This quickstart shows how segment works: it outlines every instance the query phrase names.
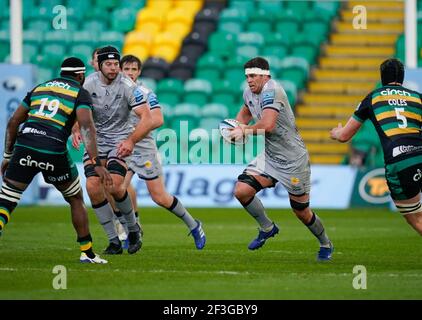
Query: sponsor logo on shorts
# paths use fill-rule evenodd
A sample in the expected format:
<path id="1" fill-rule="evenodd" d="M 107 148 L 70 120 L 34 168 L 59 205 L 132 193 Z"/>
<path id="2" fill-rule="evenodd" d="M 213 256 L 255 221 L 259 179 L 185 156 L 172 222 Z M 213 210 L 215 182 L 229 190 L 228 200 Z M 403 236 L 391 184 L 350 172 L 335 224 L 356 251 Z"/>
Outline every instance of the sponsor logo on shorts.
<path id="1" fill-rule="evenodd" d="M 298 185 L 300 183 L 300 179 L 296 177 L 291 177 L 291 179 L 290 179 L 292 184 L 294 185 Z"/>
<path id="2" fill-rule="evenodd" d="M 48 162 L 41 162 L 34 160 L 32 160 L 31 156 L 28 155 L 26 158 L 22 158 L 19 160 L 19 164 L 22 166 L 31 167 L 35 167 L 39 168 L 43 170 L 49 171 L 54 171 L 54 165 L 53 165 Z"/>
<path id="3" fill-rule="evenodd" d="M 393 147 L 392 156 L 394 157 L 398 156 L 402 154 L 411 153 L 417 151 L 422 150 L 422 146 L 418 146 L 408 145 L 407 146 L 401 145 L 403 146 L 398 146 L 394 148 Z"/>
<path id="4" fill-rule="evenodd" d="M 144 163 L 144 166 L 147 168 L 151 168 L 152 166 L 152 162 L 148 160 Z"/>
<path id="5" fill-rule="evenodd" d="M 422 171 L 419 169 L 417 169 L 417 173 L 413 176 L 413 180 L 416 182 L 420 180 L 422 177 Z"/>

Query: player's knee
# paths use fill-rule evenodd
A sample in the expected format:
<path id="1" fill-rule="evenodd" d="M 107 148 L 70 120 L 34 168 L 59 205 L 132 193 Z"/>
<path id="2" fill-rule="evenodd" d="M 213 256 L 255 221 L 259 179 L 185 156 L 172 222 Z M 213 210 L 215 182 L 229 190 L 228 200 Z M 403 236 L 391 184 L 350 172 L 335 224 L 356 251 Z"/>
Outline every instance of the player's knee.
<path id="1" fill-rule="evenodd" d="M 248 190 L 251 188 L 244 188 L 244 187 L 243 183 L 255 190 L 255 192 L 248 192 L 249 194 L 253 193 L 253 194 L 257 193 L 264 188 L 262 186 L 260 183 L 254 176 L 243 173 L 242 174 L 238 176 L 238 182 L 236 186 L 236 190 L 237 189 L 239 188 L 239 192 L 240 192 L 244 191 L 241 189 Z"/>
<path id="2" fill-rule="evenodd" d="M 88 177 L 86 181 L 86 187 L 88 194 L 89 195 L 91 199 L 100 195 L 103 195 L 103 189 L 101 186 L 100 180 L 98 177 L 92 176 L 90 177 Z"/>
<path id="3" fill-rule="evenodd" d="M 240 183 L 237 183 L 235 188 L 234 195 L 239 202 L 243 203 L 247 201 L 257 193 L 244 185 Z"/>
<path id="4" fill-rule="evenodd" d="M 396 204 L 396 206 L 399 211 L 401 215 L 405 216 L 413 214 L 417 214 L 422 212 L 422 204 L 419 202 L 414 202 L 416 203 L 408 204 Z"/>
<path id="5" fill-rule="evenodd" d="M 127 169 L 125 165 L 119 161 L 113 159 L 107 162 L 107 169 L 110 173 L 111 174 L 115 174 L 120 176 L 125 177 L 126 173 L 127 173 Z"/>
<path id="6" fill-rule="evenodd" d="M 291 208 L 295 211 L 297 211 L 301 212 L 305 210 L 309 207 L 309 201 L 305 202 L 299 202 L 295 200 L 291 199 L 290 200 L 290 204 Z"/>

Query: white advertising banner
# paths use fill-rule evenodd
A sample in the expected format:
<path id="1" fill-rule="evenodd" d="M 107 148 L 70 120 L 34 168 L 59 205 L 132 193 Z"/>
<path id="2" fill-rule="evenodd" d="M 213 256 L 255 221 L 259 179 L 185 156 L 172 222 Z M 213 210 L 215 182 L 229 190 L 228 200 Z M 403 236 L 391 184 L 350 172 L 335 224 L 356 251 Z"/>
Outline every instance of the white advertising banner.
<path id="1" fill-rule="evenodd" d="M 238 176 L 246 166 L 240 165 L 166 165 L 164 169 L 164 177 L 167 191 L 180 199 L 186 207 L 241 207 L 233 195 L 233 191 Z M 317 165 L 312 167 L 312 173 L 311 204 L 313 208 L 322 208 L 343 209 L 349 206 L 356 174 L 356 169 L 348 166 L 327 166 Z M 280 183 L 276 187 L 263 190 L 258 194 L 266 208 L 290 208 L 288 194 Z M 66 204 L 60 193 L 51 186 L 44 182 L 42 176 L 38 176 L 40 190 L 38 204 Z M 150 198 L 144 181 L 135 176 L 132 183 L 137 193 L 139 207 L 156 206 Z M 78 169 L 81 174 L 81 182 L 84 189 L 84 196 L 86 204 L 90 204 L 85 188 L 85 179 L 82 164 L 78 164 Z"/>

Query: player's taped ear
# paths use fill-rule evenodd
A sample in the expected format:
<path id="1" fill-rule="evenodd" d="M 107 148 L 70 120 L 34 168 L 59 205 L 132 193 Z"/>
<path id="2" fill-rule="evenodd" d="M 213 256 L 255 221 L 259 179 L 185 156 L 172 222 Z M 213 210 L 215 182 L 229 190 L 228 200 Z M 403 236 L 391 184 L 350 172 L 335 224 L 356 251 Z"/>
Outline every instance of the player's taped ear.
<path id="1" fill-rule="evenodd" d="M 290 202 L 291 208 L 296 210 L 300 211 L 304 210 L 309 207 L 310 202 L 299 202 L 292 199 L 290 199 Z"/>
<path id="2" fill-rule="evenodd" d="M 415 202 L 417 203 L 408 204 L 404 204 L 396 205 L 396 206 L 399 211 L 401 215 L 415 214 L 421 212 L 422 212 L 422 206 L 420 202 Z"/>
<path id="3" fill-rule="evenodd" d="M 256 178 L 250 175 L 248 175 L 244 173 L 242 173 L 242 174 L 238 176 L 238 181 L 241 182 L 245 183 L 253 188 L 258 192 L 263 189 L 262 185 L 256 180 Z"/>

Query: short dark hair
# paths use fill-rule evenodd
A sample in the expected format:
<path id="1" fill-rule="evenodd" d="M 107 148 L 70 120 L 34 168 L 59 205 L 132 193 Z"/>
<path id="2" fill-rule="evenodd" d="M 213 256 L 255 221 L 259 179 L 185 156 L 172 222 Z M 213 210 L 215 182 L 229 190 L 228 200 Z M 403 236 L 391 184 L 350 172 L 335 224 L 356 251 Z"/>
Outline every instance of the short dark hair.
<path id="1" fill-rule="evenodd" d="M 141 60 L 137 57 L 133 55 L 126 55 L 121 59 L 120 63 L 120 67 L 123 68 L 123 65 L 126 63 L 137 63 L 139 71 L 141 69 L 142 65 L 142 64 Z"/>
<path id="2" fill-rule="evenodd" d="M 380 72 L 382 84 L 384 86 L 390 83 L 394 82 L 402 84 L 404 79 L 404 67 L 403 63 L 399 60 L 395 58 L 391 58 L 386 60 L 380 65 Z"/>
<path id="3" fill-rule="evenodd" d="M 270 70 L 269 64 L 267 60 L 261 57 L 256 57 L 248 61 L 244 64 L 244 69 L 251 68 L 259 68 L 265 70 Z"/>
<path id="4" fill-rule="evenodd" d="M 94 49 L 92 53 L 92 59 L 94 59 L 95 55 L 95 54 L 99 53 L 98 52 L 101 48 L 102 47 L 98 47 Z"/>

